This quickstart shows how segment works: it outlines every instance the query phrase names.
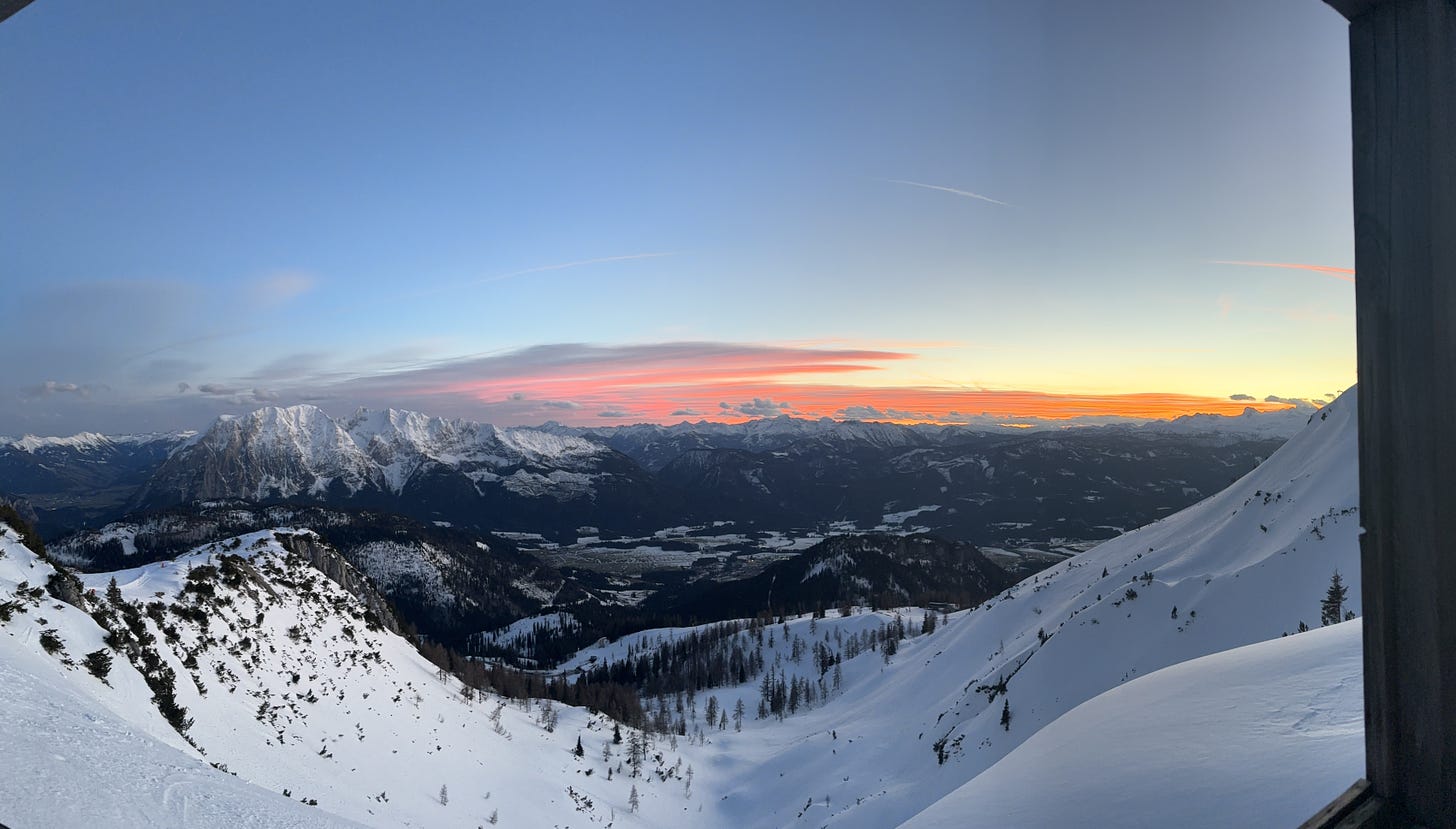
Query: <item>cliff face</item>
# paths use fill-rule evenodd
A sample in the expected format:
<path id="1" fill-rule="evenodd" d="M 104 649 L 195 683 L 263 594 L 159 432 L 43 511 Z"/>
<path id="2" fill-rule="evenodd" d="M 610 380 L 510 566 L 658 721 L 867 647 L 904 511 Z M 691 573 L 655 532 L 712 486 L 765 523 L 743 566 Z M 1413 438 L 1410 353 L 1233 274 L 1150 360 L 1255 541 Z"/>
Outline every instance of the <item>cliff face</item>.
<path id="1" fill-rule="evenodd" d="M 274 534 L 286 551 L 307 558 L 312 566 L 363 603 L 379 620 L 381 625 L 395 634 L 401 633 L 401 626 L 389 604 L 375 589 L 372 584 L 346 561 L 342 555 L 311 533 L 292 534 L 279 532 Z"/>

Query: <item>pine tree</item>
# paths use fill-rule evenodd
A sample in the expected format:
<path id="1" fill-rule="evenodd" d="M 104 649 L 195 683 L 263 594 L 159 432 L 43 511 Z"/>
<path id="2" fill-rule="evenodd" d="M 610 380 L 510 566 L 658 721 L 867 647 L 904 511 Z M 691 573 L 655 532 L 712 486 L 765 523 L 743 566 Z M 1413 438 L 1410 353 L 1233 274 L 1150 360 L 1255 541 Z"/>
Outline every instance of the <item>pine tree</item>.
<path id="1" fill-rule="evenodd" d="M 113 576 L 109 581 L 105 594 L 107 602 L 114 607 L 119 607 L 123 600 L 123 597 L 115 578 Z"/>
<path id="2" fill-rule="evenodd" d="M 612 742 L 615 744 L 622 744 L 622 737 L 619 724 L 614 724 L 613 738 Z"/>
<path id="3" fill-rule="evenodd" d="M 111 654 L 105 647 L 87 654 L 82 661 L 85 667 L 95 676 L 105 682 L 111 668 L 113 659 Z"/>
<path id="4" fill-rule="evenodd" d="M 1332 575 L 1330 584 L 1325 597 L 1321 603 L 1321 623 L 1326 626 L 1340 622 L 1343 614 L 1343 605 L 1347 596 L 1348 588 L 1344 583 L 1338 569 Z"/>
<path id="5" fill-rule="evenodd" d="M 1009 709 L 1009 698 L 1003 700 L 1003 711 L 1000 719 L 1000 723 L 1005 731 L 1009 732 L 1009 725 L 1011 721 L 1011 713 Z"/>
<path id="6" fill-rule="evenodd" d="M 631 812 L 635 813 L 638 809 L 640 805 L 640 800 L 637 788 L 634 783 L 631 789 L 629 796 L 628 804 Z"/>
<path id="7" fill-rule="evenodd" d="M 443 784 L 442 785 L 439 792 L 439 802 L 443 805 L 448 805 L 449 800 L 447 786 Z"/>

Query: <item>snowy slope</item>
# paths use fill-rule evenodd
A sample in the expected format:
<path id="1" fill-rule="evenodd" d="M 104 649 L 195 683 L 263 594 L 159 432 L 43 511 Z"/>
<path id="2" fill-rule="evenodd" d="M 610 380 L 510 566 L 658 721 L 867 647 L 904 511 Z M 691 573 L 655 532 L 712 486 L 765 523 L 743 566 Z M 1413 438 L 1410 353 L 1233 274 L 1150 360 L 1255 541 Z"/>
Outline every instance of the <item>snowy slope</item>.
<path id="1" fill-rule="evenodd" d="M 457 679 L 444 678 L 402 638 L 371 626 L 362 606 L 300 556 L 285 550 L 287 531 L 257 533 L 201 549 L 180 559 L 87 578 L 94 612 L 104 615 L 113 607 L 102 598 L 114 576 L 125 601 L 149 604 L 144 620 L 163 662 L 177 673 L 176 696 L 192 721 L 185 740 L 170 729 L 150 702 L 150 692 L 126 659 L 118 654 L 106 684 L 39 646 L 39 630 L 55 628 L 73 662 L 102 646 L 103 631 L 86 613 L 46 598 L 0 625 L 0 662 L 6 711 L 24 712 L 4 726 L 27 751 L 0 760 L 26 779 L 111 781 L 97 808 L 112 816 L 102 826 L 150 826 L 168 820 L 190 826 L 263 825 L 326 825 L 330 815 L 372 826 L 478 827 L 497 819 L 503 826 L 675 826 L 693 802 L 683 780 L 692 763 L 658 738 L 639 778 L 622 769 L 622 745 L 604 758 L 612 724 L 578 708 L 466 698 Z M 18 790 L 0 786 L 0 822 L 16 826 L 51 825 L 25 817 L 59 812 L 78 784 Z M 7 532 L 0 540 L 0 602 L 11 601 L 23 582 L 42 584 L 51 571 Z M 312 824 L 292 811 L 284 792 L 295 801 L 317 801 Z M 56 732 L 85 749 L 46 748 Z M 116 766 L 134 747 L 141 760 L 136 771 Z M 571 753 L 579 736 L 590 751 L 580 758 Z M 639 789 L 640 810 L 631 811 L 632 788 Z M 268 803 L 235 805 L 248 797 Z M 215 762 L 237 778 L 208 767 Z"/>
<path id="2" fill-rule="evenodd" d="M 1334 570 L 1342 571 L 1351 590 L 1347 607 L 1359 612 L 1355 399 L 1347 392 L 1265 463 L 1226 490 L 1170 518 L 1118 537 L 1015 586 L 978 609 L 954 614 L 940 631 L 905 642 L 890 665 L 864 655 L 844 666 L 844 690 L 827 704 L 779 723 L 755 722 L 747 745 L 721 739 L 711 746 L 713 785 L 722 791 L 714 819 L 735 826 L 892 826 L 908 819 L 996 763 L 1033 734 L 1082 703 L 1131 680 L 1177 663 L 1294 632 L 1302 622 L 1318 627 L 1320 602 Z M 726 699 L 744 694 L 751 710 L 758 696 L 751 684 L 713 692 Z M 1001 724 L 1003 708 L 1010 708 L 1009 729 Z M 656 635 L 651 632 L 636 637 L 639 644 Z"/>
<path id="3" fill-rule="evenodd" d="M 351 825 L 211 767 L 166 724 L 149 701 L 151 692 L 123 657 L 116 659 L 105 683 L 81 669 L 45 652 L 38 643 L 42 631 L 53 630 L 65 644 L 64 657 L 76 663 L 87 653 L 103 648 L 103 632 L 85 612 L 47 597 L 16 600 L 17 586 L 42 586 L 54 571 L 22 546 L 13 530 L 0 524 L 0 603 L 17 602 L 9 623 L 0 623 L 0 696 L 5 714 L 0 720 L 0 781 L 0 824 L 11 826 L 96 827 L 152 826 L 185 828 L 200 826 L 290 827 Z"/>
<path id="4" fill-rule="evenodd" d="M 1361 626 L 1358 620 L 1288 638 L 1255 644 L 1176 665 L 1111 690 L 1083 704 L 1039 732 L 990 769 L 905 824 L 908 829 L 1016 829 L 1020 827 L 1148 827 L 1285 829 L 1302 823 L 1364 774 Z"/>

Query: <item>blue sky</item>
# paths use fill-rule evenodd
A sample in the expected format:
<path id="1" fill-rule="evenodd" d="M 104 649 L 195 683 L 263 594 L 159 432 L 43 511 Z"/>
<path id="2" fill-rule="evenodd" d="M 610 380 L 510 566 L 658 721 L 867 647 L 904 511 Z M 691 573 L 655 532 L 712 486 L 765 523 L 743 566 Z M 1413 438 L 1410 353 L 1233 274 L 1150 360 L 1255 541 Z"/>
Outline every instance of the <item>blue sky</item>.
<path id="1" fill-rule="evenodd" d="M 1110 413 L 1122 395 L 1165 395 L 1171 413 L 1234 394 L 1317 399 L 1354 382 L 1353 292 L 1348 281 L 1312 271 L 1215 264 L 1224 260 L 1352 266 L 1346 24 L 1321 2 L 667 3 L 98 3 L 40 0 L 0 26 L 0 104 L 10 127 L 0 149 L 0 269 L 17 313 L 0 333 L 11 367 L 0 381 L 0 433 L 200 427 L 213 415 L 269 403 L 317 402 L 330 411 L 393 404 L 499 422 L 672 420 L 668 410 L 718 415 L 770 397 L 782 411 L 843 416 L 851 404 L 941 421 L 950 413 L 1058 416 L 1057 400 L 1096 401 Z"/>

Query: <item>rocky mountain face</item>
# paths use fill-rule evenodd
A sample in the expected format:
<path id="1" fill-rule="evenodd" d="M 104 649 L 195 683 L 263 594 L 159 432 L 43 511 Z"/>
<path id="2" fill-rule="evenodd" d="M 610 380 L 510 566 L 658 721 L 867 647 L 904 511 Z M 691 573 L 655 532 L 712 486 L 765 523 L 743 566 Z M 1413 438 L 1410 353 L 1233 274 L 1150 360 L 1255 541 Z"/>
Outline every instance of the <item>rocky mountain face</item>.
<path id="1" fill-rule="evenodd" d="M 533 529 L 548 520 L 553 526 L 582 525 L 634 529 L 663 515 L 655 497 L 655 482 L 636 463 L 608 448 L 577 437 L 524 429 L 501 429 L 485 424 L 428 417 L 415 412 L 361 410 L 339 421 L 311 406 L 261 409 L 245 416 L 220 418 L 208 431 L 178 449 L 161 465 L 131 503 L 138 509 L 166 507 L 193 500 L 236 499 L 260 502 L 282 501 L 386 509 L 426 520 L 442 520 L 480 528 Z"/>
<path id="2" fill-rule="evenodd" d="M 502 625 L 533 614 L 552 598 L 569 599 L 581 594 L 560 572 L 518 551 L 510 540 L 455 528 L 424 524 L 396 514 L 299 505 L 254 506 L 241 501 L 178 507 L 54 539 L 47 548 L 57 562 L 91 572 L 129 568 L 172 559 L 201 544 L 278 527 L 309 527 L 316 535 L 285 538 L 290 547 L 386 618 L 394 614 L 433 640 L 460 647 L 469 633 Z M 360 574 L 367 577 L 389 608 L 355 590 Z"/>

